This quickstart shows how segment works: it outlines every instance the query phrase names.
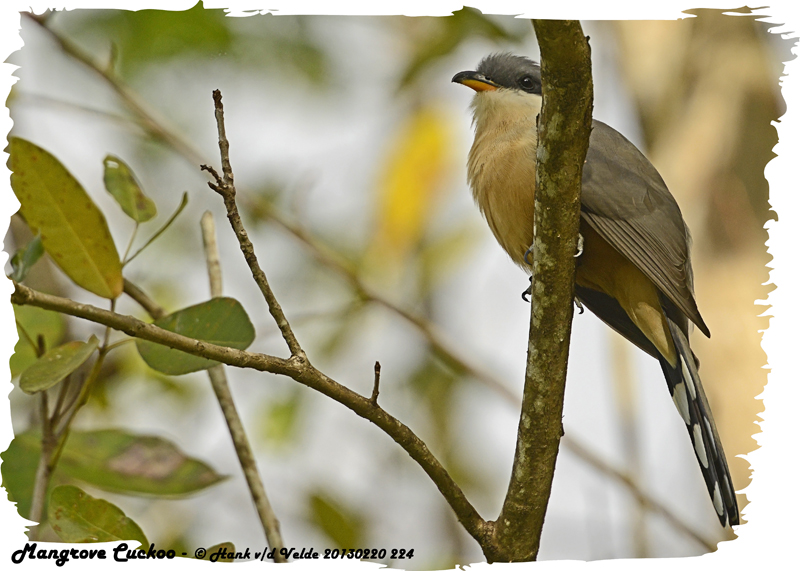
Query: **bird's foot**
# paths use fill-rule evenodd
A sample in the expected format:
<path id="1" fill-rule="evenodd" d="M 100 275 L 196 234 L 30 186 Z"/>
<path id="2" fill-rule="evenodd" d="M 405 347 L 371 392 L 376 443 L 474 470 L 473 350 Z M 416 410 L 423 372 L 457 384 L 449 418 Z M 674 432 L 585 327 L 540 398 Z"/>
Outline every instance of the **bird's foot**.
<path id="1" fill-rule="evenodd" d="M 578 297 L 574 297 L 574 302 L 576 306 L 579 310 L 579 314 L 583 314 L 584 312 L 584 307 L 580 301 Z"/>
<path id="2" fill-rule="evenodd" d="M 583 236 L 579 232 L 578 236 L 577 251 L 575 255 L 574 256 L 575 258 L 579 257 L 583 254 L 584 248 L 584 240 Z"/>
<path id="3" fill-rule="evenodd" d="M 533 265 L 533 261 L 532 257 L 533 253 L 533 245 L 531 245 L 526 251 L 523 258 L 526 264 Z"/>
<path id="4" fill-rule="evenodd" d="M 529 297 L 531 296 L 532 292 L 532 285 L 531 285 L 522 293 L 522 297 L 523 301 L 530 303 L 530 301 Z M 532 282 L 532 277 L 531 276 L 528 280 Z"/>

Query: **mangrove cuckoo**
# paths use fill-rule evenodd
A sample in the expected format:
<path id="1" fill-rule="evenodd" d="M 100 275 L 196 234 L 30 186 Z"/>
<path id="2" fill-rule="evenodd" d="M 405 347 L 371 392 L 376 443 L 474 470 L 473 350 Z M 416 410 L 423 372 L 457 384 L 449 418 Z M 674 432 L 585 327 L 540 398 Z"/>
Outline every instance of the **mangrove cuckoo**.
<path id="1" fill-rule="evenodd" d="M 575 298 L 616 331 L 660 362 L 671 396 L 687 428 L 704 480 L 722 526 L 739 524 L 737 502 L 725 456 L 698 373 L 698 365 L 688 342 L 690 322 L 710 336 L 695 302 L 690 257 L 690 236 L 678 206 L 656 169 L 635 146 L 613 128 L 594 119 L 582 179 L 580 236 L 576 267 Z M 500 245 L 516 264 L 530 271 L 527 255 L 533 240 L 534 195 L 537 139 L 537 118 L 543 102 L 540 65 L 524 57 L 503 53 L 484 57 L 476 70 L 457 73 L 452 80 L 476 91 L 472 104 L 475 138 L 468 157 L 468 179 L 475 201 Z"/>

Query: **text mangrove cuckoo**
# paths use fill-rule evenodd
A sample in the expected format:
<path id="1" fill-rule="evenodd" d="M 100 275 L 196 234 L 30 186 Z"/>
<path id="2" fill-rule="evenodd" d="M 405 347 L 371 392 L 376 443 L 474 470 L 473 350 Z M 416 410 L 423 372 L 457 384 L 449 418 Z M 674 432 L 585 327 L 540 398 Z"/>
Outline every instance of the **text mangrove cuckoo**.
<path id="1" fill-rule="evenodd" d="M 660 362 L 671 396 L 687 428 L 712 502 L 722 526 L 739 524 L 737 502 L 725 456 L 698 373 L 697 362 L 689 346 L 689 321 L 710 337 L 694 299 L 690 255 L 690 236 L 678 206 L 656 169 L 632 143 L 605 123 L 594 120 L 582 180 L 580 232 L 583 246 L 577 258 L 575 295 L 580 302 L 631 342 Z M 476 71 L 459 72 L 451 80 L 476 90 L 472 105 L 475 136 L 468 158 L 468 178 L 475 200 L 500 245 L 520 267 L 531 271 L 525 256 L 533 240 L 534 195 L 537 137 L 537 117 L 543 104 L 540 65 L 524 57 L 503 53 L 484 57 Z"/>

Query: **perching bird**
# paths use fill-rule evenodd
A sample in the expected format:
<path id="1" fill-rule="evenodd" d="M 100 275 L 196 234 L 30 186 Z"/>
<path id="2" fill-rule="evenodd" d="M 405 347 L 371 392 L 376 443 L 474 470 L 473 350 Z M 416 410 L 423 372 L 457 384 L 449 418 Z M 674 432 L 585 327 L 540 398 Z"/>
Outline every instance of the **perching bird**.
<path id="1" fill-rule="evenodd" d="M 656 169 L 635 146 L 613 128 L 594 119 L 582 179 L 580 234 L 584 245 L 577 258 L 575 296 L 584 305 L 615 330 L 660 362 L 671 396 L 687 428 L 713 505 L 723 526 L 740 524 L 737 502 L 725 456 L 698 373 L 697 363 L 688 341 L 690 321 L 710 336 L 695 302 L 689 249 L 690 237 L 678 206 Z M 531 271 L 525 255 L 532 244 L 538 115 L 543 104 L 540 65 L 524 57 L 503 53 L 484 57 L 476 71 L 459 72 L 451 80 L 476 90 L 472 105 L 475 136 L 468 158 L 468 178 L 475 200 L 500 245 L 520 267 Z"/>

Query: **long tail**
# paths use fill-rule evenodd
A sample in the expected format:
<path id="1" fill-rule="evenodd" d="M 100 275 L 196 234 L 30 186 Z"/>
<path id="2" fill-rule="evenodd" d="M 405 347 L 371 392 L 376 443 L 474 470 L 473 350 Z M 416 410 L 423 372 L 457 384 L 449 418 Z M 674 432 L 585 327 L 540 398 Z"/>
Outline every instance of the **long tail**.
<path id="1" fill-rule="evenodd" d="M 724 453 L 688 340 L 682 330 L 672 320 L 668 319 L 671 334 L 679 357 L 677 367 L 673 368 L 663 357 L 659 358 L 673 400 L 686 425 L 710 496 L 722 526 L 739 524 L 739 512 L 730 474 Z"/>

